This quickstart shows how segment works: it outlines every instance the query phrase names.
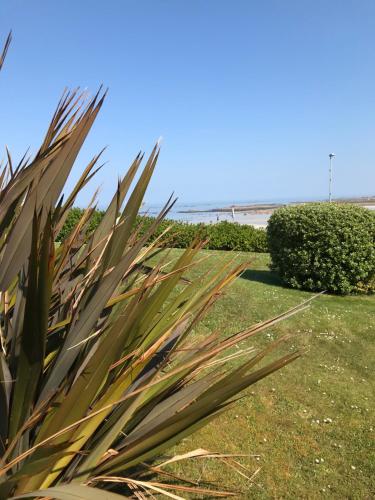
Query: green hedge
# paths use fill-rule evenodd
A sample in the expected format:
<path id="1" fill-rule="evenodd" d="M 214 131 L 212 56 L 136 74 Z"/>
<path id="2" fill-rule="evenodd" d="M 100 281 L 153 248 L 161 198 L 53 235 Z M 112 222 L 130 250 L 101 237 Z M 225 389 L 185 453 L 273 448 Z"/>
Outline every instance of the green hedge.
<path id="1" fill-rule="evenodd" d="M 268 252 L 266 230 L 251 226 L 223 221 L 216 224 L 193 224 L 173 221 L 171 220 L 163 220 L 155 234 L 154 238 L 161 234 L 167 227 L 172 226 L 167 236 L 168 240 L 168 247 L 184 248 L 188 247 L 197 236 L 203 239 L 210 239 L 205 248 L 216 250 L 228 250 L 262 252 Z M 57 239 L 60 241 L 66 237 L 76 225 L 83 213 L 83 209 L 74 208 L 70 211 L 65 224 Z M 140 233 L 143 233 L 152 223 L 155 218 L 144 216 L 138 216 L 137 223 L 140 227 Z M 94 229 L 99 223 L 105 212 L 97 211 L 93 215 L 89 230 Z"/>
<path id="2" fill-rule="evenodd" d="M 305 205 L 284 207 L 274 212 L 269 220 L 267 231 L 269 248 L 272 261 L 272 268 L 278 271 L 284 282 L 293 287 L 316 291 L 325 290 L 335 293 L 344 294 L 362 290 L 369 291 L 374 289 L 375 263 L 375 214 L 367 209 L 352 205 L 329 203 L 314 203 Z"/>

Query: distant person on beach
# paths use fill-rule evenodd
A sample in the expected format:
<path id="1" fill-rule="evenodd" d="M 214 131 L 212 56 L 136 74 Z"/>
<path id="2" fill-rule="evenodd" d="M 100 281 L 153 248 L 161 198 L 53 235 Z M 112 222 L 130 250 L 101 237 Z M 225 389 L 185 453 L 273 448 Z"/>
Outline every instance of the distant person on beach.
<path id="1" fill-rule="evenodd" d="M 234 218 L 235 214 L 234 207 L 233 206 L 231 207 L 232 211 L 232 218 L 234 221 L 235 216 Z"/>

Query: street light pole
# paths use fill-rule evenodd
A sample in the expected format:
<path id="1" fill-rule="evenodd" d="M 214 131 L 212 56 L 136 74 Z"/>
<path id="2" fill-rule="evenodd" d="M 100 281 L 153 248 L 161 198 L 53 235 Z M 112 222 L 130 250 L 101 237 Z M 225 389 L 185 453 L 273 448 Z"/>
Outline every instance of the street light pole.
<path id="1" fill-rule="evenodd" d="M 333 173 L 332 166 L 332 162 L 336 155 L 334 153 L 330 153 L 329 156 L 330 163 L 329 166 L 329 202 L 333 201 L 332 200 L 332 181 Z"/>

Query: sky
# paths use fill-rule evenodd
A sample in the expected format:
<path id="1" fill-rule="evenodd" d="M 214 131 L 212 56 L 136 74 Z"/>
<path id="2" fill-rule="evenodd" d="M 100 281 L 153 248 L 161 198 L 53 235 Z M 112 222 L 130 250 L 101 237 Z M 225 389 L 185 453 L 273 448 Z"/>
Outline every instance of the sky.
<path id="1" fill-rule="evenodd" d="M 5 40 L 8 30 L 13 29 L 13 42 L 0 78 L 0 147 L 4 151 L 7 144 L 16 160 L 29 146 L 34 153 L 39 146 L 57 102 L 65 86 L 87 88 L 94 93 L 102 82 L 109 90 L 107 99 L 78 159 L 68 185 L 72 184 L 92 156 L 105 146 L 104 159 L 107 163 L 77 202 L 81 205 L 87 203 L 95 187 L 100 186 L 99 204 L 104 207 L 111 197 L 119 176 L 123 174 L 139 150 L 149 153 L 159 137 L 163 138 L 159 163 L 146 198 L 148 203 L 162 203 L 174 192 L 181 202 L 297 200 L 328 197 L 328 153 L 335 152 L 333 196 L 375 195 L 375 2 L 371 0 L 119 0 L 0 0 L 0 39 Z"/>

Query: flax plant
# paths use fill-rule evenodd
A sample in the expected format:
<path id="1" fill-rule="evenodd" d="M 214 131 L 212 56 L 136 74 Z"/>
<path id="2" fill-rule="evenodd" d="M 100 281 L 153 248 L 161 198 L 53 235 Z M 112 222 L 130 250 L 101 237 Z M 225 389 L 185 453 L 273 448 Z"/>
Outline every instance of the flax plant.
<path id="1" fill-rule="evenodd" d="M 145 233 L 135 227 L 135 220 L 159 156 L 159 145 L 155 146 L 147 160 L 139 153 L 118 185 L 101 223 L 93 232 L 88 231 L 96 200 L 91 203 L 74 229 L 59 245 L 55 241 L 77 196 L 101 167 L 99 154 L 88 164 L 71 193 L 62 197 L 64 185 L 87 135 L 103 104 L 105 93 L 101 89 L 91 100 L 78 90 L 64 92 L 38 151 L 34 158 L 25 157 L 15 165 L 9 152 L 0 172 L 0 306 L 0 498 L 46 497 L 67 500 L 79 498 L 117 498 L 114 487 L 128 497 L 145 498 L 161 493 L 172 498 L 193 494 L 225 496 L 231 494 L 169 480 L 172 474 L 164 472 L 165 461 L 161 458 L 171 447 L 231 407 L 239 393 L 298 357 L 299 351 L 268 361 L 265 357 L 281 344 L 279 340 L 263 350 L 239 350 L 237 368 L 232 368 L 233 347 L 286 317 L 295 310 L 231 335 L 216 332 L 204 338 L 192 334 L 207 310 L 244 268 L 234 262 L 191 281 L 183 277 L 196 261 L 204 242 L 196 241 L 164 272 L 165 259 L 155 266 L 149 266 L 149 258 L 159 251 L 166 234 L 150 243 L 150 238 L 175 201 L 170 199 Z M 216 454 L 198 450 L 171 461 Z M 10 41 L 9 37 L 0 60 L 2 66 Z M 153 472 L 163 479 L 157 481 L 144 474 Z"/>

